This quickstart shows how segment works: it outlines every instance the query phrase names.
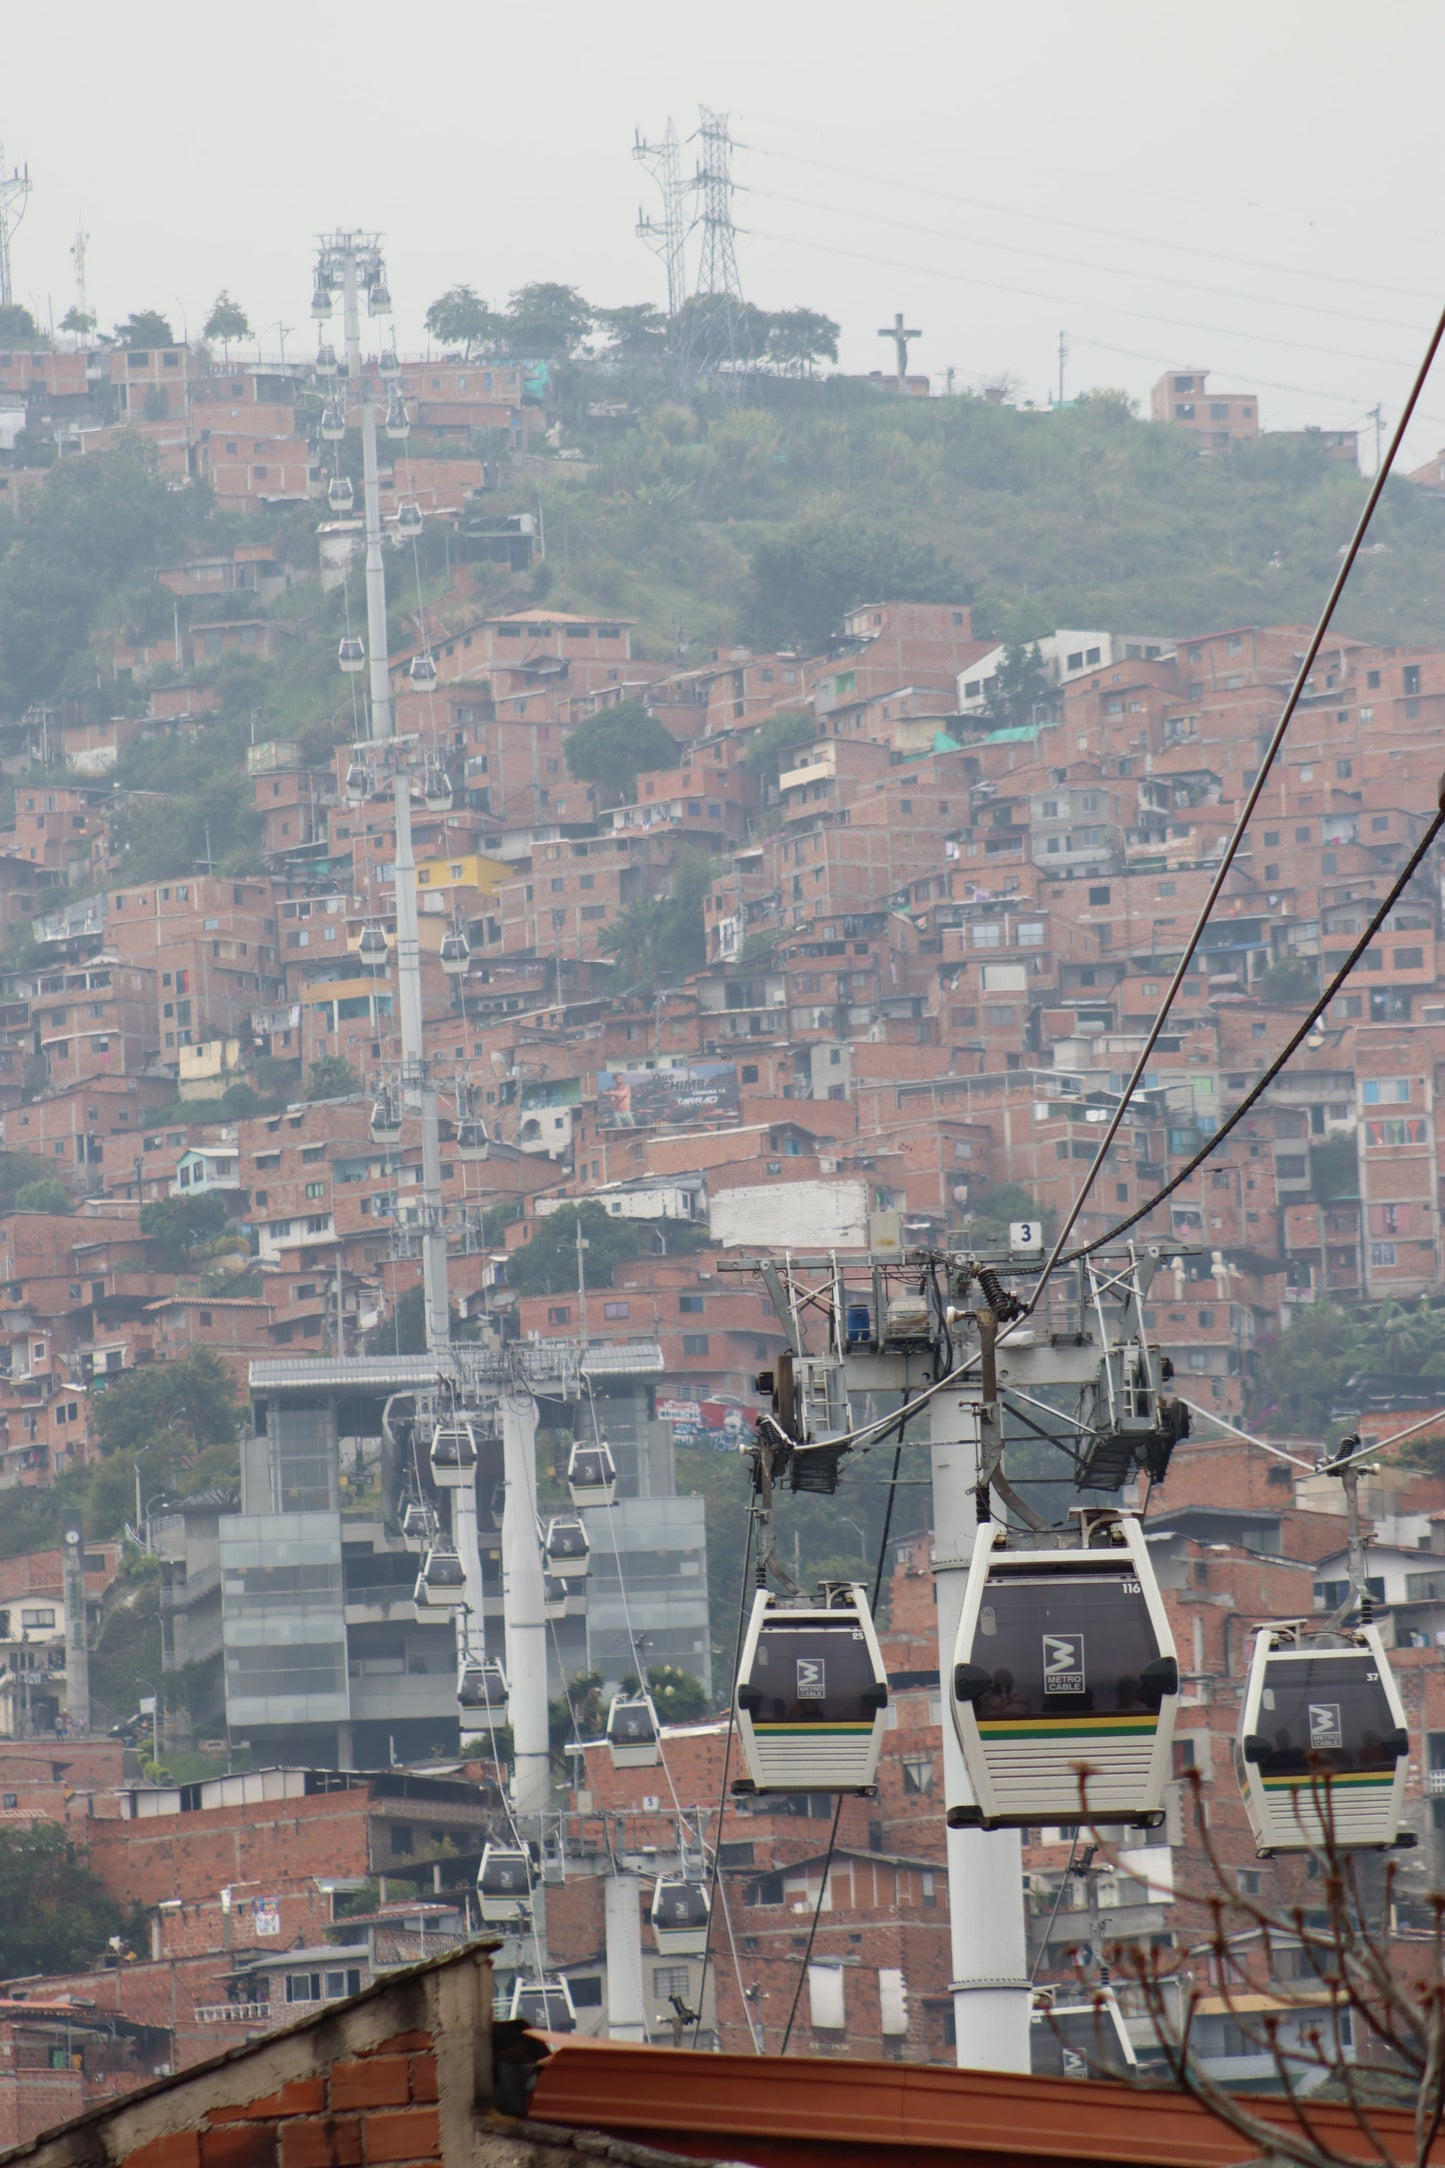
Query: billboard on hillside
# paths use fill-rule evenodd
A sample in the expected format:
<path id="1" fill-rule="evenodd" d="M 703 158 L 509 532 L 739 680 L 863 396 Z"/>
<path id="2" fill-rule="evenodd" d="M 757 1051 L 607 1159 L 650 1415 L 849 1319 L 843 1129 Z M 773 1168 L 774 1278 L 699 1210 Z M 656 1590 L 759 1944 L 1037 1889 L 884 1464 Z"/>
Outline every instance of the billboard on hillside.
<path id="1" fill-rule="evenodd" d="M 598 1127 L 628 1129 L 700 1123 L 721 1128 L 739 1120 L 738 1066 L 730 1061 L 681 1067 L 600 1071 L 598 1075 Z"/>

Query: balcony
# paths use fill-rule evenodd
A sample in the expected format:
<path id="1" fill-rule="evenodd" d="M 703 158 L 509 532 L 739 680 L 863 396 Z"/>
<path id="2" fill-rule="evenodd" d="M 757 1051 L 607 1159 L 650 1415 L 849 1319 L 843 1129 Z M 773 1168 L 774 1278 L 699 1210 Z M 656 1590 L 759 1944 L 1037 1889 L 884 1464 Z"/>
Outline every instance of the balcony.
<path id="1" fill-rule="evenodd" d="M 231 2003 L 220 2005 L 194 2006 L 193 2013 L 194 2022 L 201 2025 L 224 2024 L 264 2025 L 272 2021 L 270 2004 L 264 2003 Z"/>

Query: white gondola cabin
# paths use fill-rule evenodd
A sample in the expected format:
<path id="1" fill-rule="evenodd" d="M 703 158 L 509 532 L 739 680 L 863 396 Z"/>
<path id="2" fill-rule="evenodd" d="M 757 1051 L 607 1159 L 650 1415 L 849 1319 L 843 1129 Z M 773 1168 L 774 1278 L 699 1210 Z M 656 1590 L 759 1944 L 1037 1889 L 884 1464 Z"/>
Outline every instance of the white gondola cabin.
<path id="1" fill-rule="evenodd" d="M 547 1521 L 544 1537 L 544 1547 L 547 1571 L 560 1578 L 568 1580 L 585 1576 L 588 1569 L 590 1547 L 585 1529 L 580 1519 L 574 1515 L 558 1515 Z"/>
<path id="2" fill-rule="evenodd" d="M 1013 1551 L 1000 1548 L 1005 1531 L 995 1522 L 979 1529 L 965 1592 L 951 1685 L 953 1717 L 977 1807 L 949 1809 L 949 1826 L 1020 1827 L 1035 1825 L 1155 1824 L 1162 1815 L 1179 1686 L 1173 1641 L 1139 1523 L 1132 1516 L 1094 1515 L 1089 1545 Z"/>
<path id="3" fill-rule="evenodd" d="M 345 793 L 349 802 L 358 803 L 364 801 L 371 787 L 371 775 L 365 764 L 358 760 L 353 760 L 348 764 L 345 780 Z"/>
<path id="4" fill-rule="evenodd" d="M 469 968 L 470 950 L 465 933 L 456 930 L 443 936 L 440 951 L 440 959 L 444 973 L 454 977 L 464 976 Z"/>
<path id="5" fill-rule="evenodd" d="M 618 1694 L 611 1700 L 606 1730 L 613 1768 L 655 1767 L 660 1759 L 660 1722 L 650 1696 L 644 1693 Z"/>
<path id="6" fill-rule="evenodd" d="M 437 1541 L 428 1548 L 414 1587 L 413 1602 L 418 1618 L 426 1619 L 440 1609 L 455 1610 L 465 1598 L 466 1576 L 460 1557 L 452 1543 Z"/>
<path id="7" fill-rule="evenodd" d="M 439 766 L 428 769 L 424 777 L 423 792 L 424 801 L 429 810 L 440 813 L 450 810 L 453 802 L 453 791 L 450 779 L 445 770 Z M 415 657 L 412 667 L 414 677 L 418 663 L 429 663 L 431 667 L 431 677 L 429 682 L 434 682 L 436 666 L 432 657 Z"/>
<path id="8" fill-rule="evenodd" d="M 403 1507 L 400 1524 L 403 1537 L 409 1540 L 428 1540 L 435 1533 L 435 1517 L 431 1508 L 421 1500 L 411 1499 Z"/>
<path id="9" fill-rule="evenodd" d="M 424 528 L 424 520 L 419 505 L 412 501 L 405 501 L 398 507 L 395 525 L 398 539 L 414 540 L 420 537 Z"/>
<path id="10" fill-rule="evenodd" d="M 337 355 L 334 347 L 328 342 L 323 340 L 319 345 L 315 364 L 316 375 L 324 379 L 331 379 L 337 376 L 339 367 Z"/>
<path id="11" fill-rule="evenodd" d="M 1112 1988 L 1106 1986 L 1088 1993 L 1072 1985 L 1066 1989 L 1039 1992 L 1030 2015 L 1030 2071 L 1035 2075 L 1128 2080 L 1137 2068 L 1137 2059 Z"/>
<path id="12" fill-rule="evenodd" d="M 403 441 L 409 436 L 410 420 L 404 399 L 394 390 L 388 404 L 383 424 L 386 437 L 392 441 Z"/>
<path id="13" fill-rule="evenodd" d="M 1404 1797 L 1409 1747 L 1405 1713 L 1377 1628 L 1368 1624 L 1321 1634 L 1315 1622 L 1291 1621 L 1264 1627 L 1256 1632 L 1242 1713 L 1239 1743 L 1246 1810 L 1260 1855 L 1318 1848 L 1330 1823 L 1335 1843 L 1342 1850 L 1384 1848 L 1396 1843 Z"/>
<path id="14" fill-rule="evenodd" d="M 569 1456 L 567 1479 L 571 1500 L 575 1507 L 605 1507 L 613 1504 L 616 1492 L 617 1472 L 611 1451 L 604 1440 L 590 1445 L 578 1441 L 573 1444 Z"/>
<path id="15" fill-rule="evenodd" d="M 358 941 L 356 953 L 358 961 L 364 969 L 384 969 L 389 955 L 389 940 L 383 927 L 376 925 L 367 925 L 362 929 Z"/>
<path id="16" fill-rule="evenodd" d="M 468 1656 L 459 1664 L 457 1698 L 462 1717 L 462 1730 L 500 1729 L 509 1722 L 509 1688 L 502 1665 L 497 1660 Z"/>
<path id="17" fill-rule="evenodd" d="M 559 1975 L 548 1975 L 539 1980 L 518 1978 L 514 1986 L 509 2008 L 509 2016 L 538 2031 L 562 2033 L 575 2031 L 576 2021 L 575 2010 L 567 1981 Z"/>
<path id="18" fill-rule="evenodd" d="M 368 286 L 367 295 L 368 313 L 372 316 L 390 314 L 392 307 L 392 299 L 384 277 L 378 274 Z"/>
<path id="19" fill-rule="evenodd" d="M 413 657 L 408 666 L 408 676 L 413 686 L 426 688 L 436 685 L 438 675 L 435 660 L 428 652 Z M 430 805 L 431 793 L 424 785 L 424 796 Z M 450 805 L 450 788 L 448 784 L 445 804 Z M 446 807 L 438 807 L 433 810 L 444 810 Z M 431 782 L 429 776 L 425 782 Z"/>
<path id="20" fill-rule="evenodd" d="M 529 1902 L 536 1877 L 531 1857 L 525 1848 L 488 1843 L 483 1848 L 477 1879 L 477 1892 L 482 1919 L 485 1923 L 498 1924 L 514 1921 Z"/>
<path id="21" fill-rule="evenodd" d="M 655 1883 L 650 1915 L 654 1938 L 658 1952 L 668 1956 L 702 1957 L 707 1947 L 710 1910 L 709 1892 L 705 1885 L 678 1876 L 662 1876 Z"/>
<path id="22" fill-rule="evenodd" d="M 555 1574 L 543 1572 L 543 1614 L 545 1620 L 557 1620 L 566 1616 L 568 1607 L 568 1582 Z"/>
<path id="23" fill-rule="evenodd" d="M 383 349 L 378 358 L 378 370 L 383 382 L 389 384 L 400 378 L 401 368 L 400 358 L 393 343 L 390 347 Z"/>
<path id="24" fill-rule="evenodd" d="M 319 433 L 322 440 L 328 442 L 341 442 L 346 434 L 346 407 L 338 401 L 328 401 L 323 407 L 319 424 Z"/>
<path id="25" fill-rule="evenodd" d="M 356 674 L 364 670 L 366 660 L 364 643 L 359 637 L 348 635 L 340 640 L 338 647 L 338 667 L 345 674 Z"/>
<path id="26" fill-rule="evenodd" d="M 491 1152 L 490 1138 L 486 1124 L 478 1118 L 461 1119 L 456 1128 L 456 1144 L 458 1160 L 468 1163 L 477 1163 L 489 1159 Z"/>
<path id="27" fill-rule="evenodd" d="M 739 1735 L 748 1779 L 758 1792 L 865 1792 L 875 1783 L 888 1697 L 885 1669 L 864 1590 L 859 1584 L 825 1584 L 813 1603 L 784 1603 L 767 1590 L 757 1592 L 742 1656 L 736 1702 Z"/>
<path id="28" fill-rule="evenodd" d="M 475 1479 L 478 1457 L 476 1436 L 471 1422 L 460 1419 L 439 1423 L 432 1434 L 429 1455 L 432 1478 L 439 1488 L 461 1488 Z"/>
<path id="29" fill-rule="evenodd" d="M 391 1145 L 399 1142 L 402 1132 L 402 1111 L 399 1097 L 389 1088 L 384 1088 L 374 1101 L 369 1122 L 369 1133 L 373 1143 Z"/>
<path id="30" fill-rule="evenodd" d="M 354 485 L 348 476 L 334 476 L 328 486 L 328 504 L 331 511 L 339 515 L 349 514 L 354 509 L 355 497 Z"/>

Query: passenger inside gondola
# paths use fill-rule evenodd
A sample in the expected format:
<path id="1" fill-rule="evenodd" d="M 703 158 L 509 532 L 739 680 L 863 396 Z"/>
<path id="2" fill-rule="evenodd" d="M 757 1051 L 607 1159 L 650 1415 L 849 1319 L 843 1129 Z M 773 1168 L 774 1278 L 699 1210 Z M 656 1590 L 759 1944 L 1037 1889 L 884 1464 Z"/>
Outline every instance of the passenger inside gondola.
<path id="1" fill-rule="evenodd" d="M 1324 1650 L 1310 1661 L 1274 1661 L 1267 1666 L 1260 1704 L 1260 1728 L 1267 1749 L 1258 1761 L 1264 1779 L 1390 1771 L 1404 1748 L 1403 1737 L 1394 1726 L 1385 1692 L 1372 1658 Z"/>

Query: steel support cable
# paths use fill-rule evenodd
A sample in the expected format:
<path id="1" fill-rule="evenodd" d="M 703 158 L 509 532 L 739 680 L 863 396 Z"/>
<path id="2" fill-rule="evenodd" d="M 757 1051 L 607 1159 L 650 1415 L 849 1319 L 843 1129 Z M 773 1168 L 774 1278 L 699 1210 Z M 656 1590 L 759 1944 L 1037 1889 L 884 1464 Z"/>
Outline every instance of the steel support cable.
<path id="1" fill-rule="evenodd" d="M 828 1843 L 824 1858 L 817 1899 L 813 1912 L 807 1940 L 801 1959 L 780 2053 L 787 2054 L 803 1988 L 806 1981 L 834 1855 L 845 1794 L 840 1792 L 836 1799 Z M 880 1596 L 896 1489 L 904 1443 L 901 1428 L 896 1445 L 871 1599 L 871 1607 L 875 1615 Z"/>
<path id="2" fill-rule="evenodd" d="M 1311 674 L 1345 586 L 1350 575 L 1445 334 L 1445 308 L 1441 309 L 1380 466 L 1379 466 L 1276 725 L 1244 801 L 1189 938 L 1121 1096 L 1108 1121 L 1101 1143 L 1062 1225 L 1023 1316 L 1029 1316 L 1039 1304 L 1111 1148 L 1132 1098 L 1138 1089 L 1238 852 Z"/>
<path id="3" fill-rule="evenodd" d="M 740 1600 L 732 1669 L 732 1677 L 717 1814 L 717 1838 L 714 1844 L 709 1883 L 709 1910 L 700 1970 L 699 2007 L 694 2026 L 692 2045 L 697 2048 L 702 2022 L 701 2007 L 704 1997 L 719 1883 L 721 1835 L 728 1791 L 732 1746 L 735 1729 L 732 1702 L 736 1692 L 743 1643 L 749 1611 L 749 1599 L 752 1591 L 751 1560 L 754 1532 L 754 1513 L 749 1509 L 740 1581 Z M 749 2016 L 750 2034 L 756 2054 L 762 2052 Z"/>
<path id="4" fill-rule="evenodd" d="M 1442 802 L 1403 869 L 1351 951 L 1294 1033 L 1229 1117 L 1180 1170 L 1146 1202 L 1106 1233 L 1051 1263 L 1072 1264 L 1115 1241 L 1165 1201 L 1205 1163 L 1263 1096 L 1319 1021 L 1353 971 L 1415 875 L 1445 823 L 1445 776 L 1441 779 Z"/>

